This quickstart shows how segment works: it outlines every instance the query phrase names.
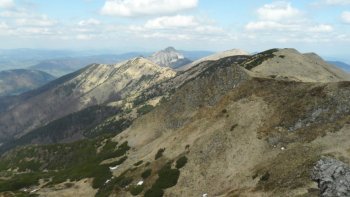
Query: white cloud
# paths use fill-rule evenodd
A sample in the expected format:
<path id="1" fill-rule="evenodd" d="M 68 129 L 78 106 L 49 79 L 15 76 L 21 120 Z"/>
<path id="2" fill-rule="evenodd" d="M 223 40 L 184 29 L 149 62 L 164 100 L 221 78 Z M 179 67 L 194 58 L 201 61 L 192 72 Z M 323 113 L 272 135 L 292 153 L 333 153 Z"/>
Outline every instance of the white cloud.
<path id="1" fill-rule="evenodd" d="M 198 0 L 107 0 L 104 5 L 101 11 L 102 14 L 109 15 L 129 17 L 137 16 L 152 15 L 166 14 L 170 14 L 189 9 L 197 7 Z"/>
<path id="2" fill-rule="evenodd" d="M 323 3 L 330 5 L 350 5 L 350 0 L 325 0 L 325 2 Z"/>
<path id="3" fill-rule="evenodd" d="M 14 0 L 0 0 L 0 8 L 6 9 L 13 8 L 15 5 L 13 1 Z"/>
<path id="4" fill-rule="evenodd" d="M 94 37 L 91 35 L 84 34 L 80 34 L 76 36 L 76 39 L 81 40 L 90 40 Z"/>
<path id="5" fill-rule="evenodd" d="M 294 19 L 301 16 L 302 15 L 300 11 L 297 9 L 291 6 L 291 4 L 286 2 L 279 1 L 271 4 L 267 4 L 257 10 L 258 15 L 261 20 L 278 21 Z"/>
<path id="6" fill-rule="evenodd" d="M 333 27 L 331 25 L 321 24 L 320 25 L 316 25 L 307 29 L 308 31 L 313 32 L 319 33 L 324 32 L 331 32 L 333 31 Z"/>
<path id="7" fill-rule="evenodd" d="M 245 25 L 246 33 L 247 38 L 255 39 L 259 38 L 261 40 L 277 42 L 283 43 L 300 42 L 327 42 L 331 40 L 336 34 L 336 33 L 332 25 L 319 23 L 310 19 L 310 18 L 305 17 L 302 11 L 295 8 L 288 2 L 276 2 L 278 3 L 267 4 L 262 7 L 257 9 L 258 17 L 256 21 L 251 21 Z"/>
<path id="8" fill-rule="evenodd" d="M 146 28 L 155 29 L 164 29 L 171 28 L 192 27 L 198 25 L 198 23 L 195 17 L 191 16 L 175 15 L 177 16 L 173 16 L 169 17 L 168 16 L 164 17 L 161 17 L 147 21 L 145 25 Z"/>
<path id="9" fill-rule="evenodd" d="M 346 11 L 342 13 L 341 17 L 343 21 L 343 22 L 348 23 L 350 23 L 350 12 L 348 11 Z"/>
<path id="10" fill-rule="evenodd" d="M 78 23 L 79 26 L 96 26 L 101 24 L 101 22 L 99 20 L 92 18 L 89 19 L 80 21 Z"/>
<path id="11" fill-rule="evenodd" d="M 263 30 L 273 29 L 274 30 L 282 30 L 291 29 L 292 25 L 286 25 L 278 22 L 272 21 L 258 21 L 254 22 L 250 22 L 246 25 L 246 29 L 250 31 Z"/>
<path id="12" fill-rule="evenodd" d="M 45 15 L 41 15 L 43 16 L 37 16 L 25 17 L 16 19 L 16 24 L 20 26 L 52 26 L 56 24 L 56 21 L 50 19 Z"/>

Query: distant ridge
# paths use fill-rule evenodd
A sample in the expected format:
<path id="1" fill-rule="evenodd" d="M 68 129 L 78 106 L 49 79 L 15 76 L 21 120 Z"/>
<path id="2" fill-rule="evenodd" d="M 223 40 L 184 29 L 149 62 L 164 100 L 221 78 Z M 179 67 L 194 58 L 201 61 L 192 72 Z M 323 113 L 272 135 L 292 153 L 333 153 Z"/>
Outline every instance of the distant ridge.
<path id="1" fill-rule="evenodd" d="M 19 69 L 13 69 L 15 70 L 10 70 L 0 71 L 0 96 L 4 96 L 17 95 L 25 92 L 39 87 L 53 80 L 55 77 L 47 73 L 40 71 L 35 70 Z"/>

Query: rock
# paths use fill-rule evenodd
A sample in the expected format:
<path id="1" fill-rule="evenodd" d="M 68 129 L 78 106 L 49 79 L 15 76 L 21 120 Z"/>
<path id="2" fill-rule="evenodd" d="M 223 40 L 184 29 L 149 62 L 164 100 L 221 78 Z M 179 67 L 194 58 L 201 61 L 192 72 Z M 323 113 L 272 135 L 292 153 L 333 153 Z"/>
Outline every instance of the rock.
<path id="1" fill-rule="evenodd" d="M 350 197 L 350 167 L 346 164 L 342 162 L 332 158 L 327 157 L 323 157 L 320 161 L 317 162 L 312 171 L 311 176 L 312 180 L 318 183 L 318 188 L 319 186 L 321 197 Z"/>

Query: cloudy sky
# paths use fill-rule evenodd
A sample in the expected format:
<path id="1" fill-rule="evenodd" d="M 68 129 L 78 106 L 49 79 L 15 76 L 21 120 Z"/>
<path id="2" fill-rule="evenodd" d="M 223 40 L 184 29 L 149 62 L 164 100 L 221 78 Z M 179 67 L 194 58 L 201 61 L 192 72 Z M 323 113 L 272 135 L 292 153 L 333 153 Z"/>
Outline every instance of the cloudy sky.
<path id="1" fill-rule="evenodd" d="M 235 48 L 240 48 L 252 52 L 277 47 L 292 47 L 304 51 L 314 51 L 323 55 L 334 56 L 346 56 L 350 49 L 350 0 L 292 0 L 288 1 L 256 0 L 243 1 L 235 0 L 49 0 L 0 0 L 0 48 L 37 48 L 82 49 L 116 49 L 122 51 L 156 50 L 170 45 L 181 49 L 192 50 L 208 50 L 217 51 Z"/>

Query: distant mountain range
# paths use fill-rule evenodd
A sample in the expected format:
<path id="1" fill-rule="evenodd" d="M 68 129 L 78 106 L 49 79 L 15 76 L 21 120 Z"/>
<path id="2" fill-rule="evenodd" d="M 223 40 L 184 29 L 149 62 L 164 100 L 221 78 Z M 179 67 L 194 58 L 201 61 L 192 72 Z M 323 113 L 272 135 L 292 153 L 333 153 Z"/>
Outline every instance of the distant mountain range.
<path id="1" fill-rule="evenodd" d="M 96 63 L 107 64 L 113 64 L 132 58 L 140 56 L 147 57 L 153 53 L 147 52 L 134 52 L 119 54 L 111 53 L 107 51 L 81 51 L 59 50 L 30 49 L 14 49 L 8 50 L 0 49 L 0 71 L 5 70 L 25 68 L 41 70 L 57 77 L 73 72 L 90 64 Z M 206 51 L 177 51 L 186 57 L 186 61 L 193 61 L 212 54 L 212 52 Z"/>
<path id="2" fill-rule="evenodd" d="M 85 56 L 75 57 L 63 58 L 44 60 L 35 65 L 31 66 L 30 69 L 40 70 L 51 74 L 55 76 L 62 76 L 71 73 L 80 69 L 86 66 L 94 63 L 105 64 L 113 64 L 129 59 L 136 57 L 145 55 L 146 54 L 138 53 L 124 53 L 126 54 L 114 55 L 101 55 Z"/>
<path id="3" fill-rule="evenodd" d="M 55 77 L 47 73 L 41 71 L 33 70 L 20 69 L 16 69 L 14 70 L 0 71 L 0 97 L 3 96 L 17 95 L 37 88 L 55 79 Z"/>
<path id="4" fill-rule="evenodd" d="M 327 62 L 340 68 L 344 70 L 345 71 L 350 73 L 350 65 L 346 63 L 339 61 L 327 61 Z"/>

